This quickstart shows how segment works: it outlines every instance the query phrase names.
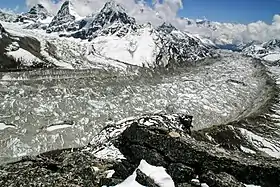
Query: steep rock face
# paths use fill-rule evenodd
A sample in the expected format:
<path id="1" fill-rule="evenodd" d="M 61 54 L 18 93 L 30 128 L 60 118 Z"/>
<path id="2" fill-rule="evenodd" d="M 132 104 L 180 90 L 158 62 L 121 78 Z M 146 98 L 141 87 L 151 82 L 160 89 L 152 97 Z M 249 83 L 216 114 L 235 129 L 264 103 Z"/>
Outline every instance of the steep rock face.
<path id="1" fill-rule="evenodd" d="M 79 16 L 75 11 L 71 2 L 69 1 L 65 1 L 62 5 L 56 16 L 53 18 L 47 29 L 47 31 L 48 33 L 55 32 L 65 31 L 68 27 L 74 24 L 75 20 L 79 18 Z"/>
<path id="2" fill-rule="evenodd" d="M 32 69 L 37 68 L 49 68 L 55 66 L 51 62 L 47 61 L 41 53 L 41 46 L 40 42 L 36 39 L 31 37 L 25 37 L 12 35 L 4 29 L 4 28 L 0 23 L 0 71 L 16 71 Z"/>
<path id="3" fill-rule="evenodd" d="M 198 39 L 180 31 L 176 29 L 176 28 L 169 24 L 164 23 L 164 24 L 160 26 L 156 29 L 159 34 L 160 39 L 161 37 L 161 42 L 163 46 L 160 51 L 160 52 L 157 57 L 157 62 L 159 62 L 166 55 L 168 59 L 168 63 L 166 64 L 171 64 L 173 60 L 174 61 L 180 63 L 188 61 L 194 61 L 202 59 L 206 57 L 213 57 L 214 54 L 210 51 L 211 47 L 207 46 L 204 44 Z"/>
<path id="4" fill-rule="evenodd" d="M 5 29 L 2 25 L 1 23 L 0 26 L 0 38 L 4 37 L 1 35 L 6 35 L 7 33 Z"/>
<path id="5" fill-rule="evenodd" d="M 123 8 L 118 4 L 113 1 L 108 1 L 101 10 L 100 12 L 95 15 L 93 15 L 91 19 L 84 19 L 83 21 L 84 27 L 79 31 L 71 35 L 76 38 L 89 39 L 91 39 L 90 40 L 97 37 L 98 36 L 103 36 L 116 34 L 118 37 L 122 37 L 126 35 L 131 29 L 136 31 L 137 26 L 134 18 L 128 16 Z"/>

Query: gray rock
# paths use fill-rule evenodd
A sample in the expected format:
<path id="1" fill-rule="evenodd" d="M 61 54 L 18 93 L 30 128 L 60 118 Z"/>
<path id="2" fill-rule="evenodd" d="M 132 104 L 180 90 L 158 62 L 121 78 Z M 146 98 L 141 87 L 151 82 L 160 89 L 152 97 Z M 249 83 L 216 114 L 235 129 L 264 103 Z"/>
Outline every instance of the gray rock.
<path id="1" fill-rule="evenodd" d="M 173 163 L 181 163 L 194 169 L 195 173 L 199 175 L 209 170 L 215 173 L 225 172 L 235 177 L 239 181 L 248 184 L 254 184 L 263 186 L 278 187 L 280 184 L 280 160 L 263 157 L 250 158 L 244 157 L 244 155 L 237 152 L 227 151 L 222 151 L 213 145 L 208 143 L 196 141 L 192 138 L 184 137 L 174 138 L 169 136 L 168 133 L 163 133 L 151 128 L 138 126 L 137 124 L 134 124 L 126 130 L 119 138 L 117 146 L 124 155 L 132 162 L 134 155 L 139 155 L 139 157 L 148 158 L 149 150 L 156 151 L 164 157 L 165 165 L 169 165 Z M 130 148 L 134 145 L 146 147 L 146 151 L 145 152 Z M 146 162 L 150 162 L 149 158 Z M 174 178 L 177 177 L 170 175 Z"/>
<path id="2" fill-rule="evenodd" d="M 91 153 L 81 149 L 67 149 L 65 150 L 57 150 L 41 154 L 35 157 L 27 157 L 17 162 L 4 165 L 0 167 L 0 186 L 3 187 L 10 186 L 8 187 L 29 186 L 83 186 L 100 187 L 100 183 L 106 178 L 106 171 L 112 169 L 114 162 L 112 161 L 107 161 L 95 158 Z"/>
<path id="3" fill-rule="evenodd" d="M 214 174 L 213 172 L 209 171 L 207 173 L 203 174 L 200 178 L 201 181 L 206 182 L 209 186 L 218 187 L 245 187 L 245 185 L 238 181 L 232 176 L 228 174 L 223 172 L 218 174 Z"/>

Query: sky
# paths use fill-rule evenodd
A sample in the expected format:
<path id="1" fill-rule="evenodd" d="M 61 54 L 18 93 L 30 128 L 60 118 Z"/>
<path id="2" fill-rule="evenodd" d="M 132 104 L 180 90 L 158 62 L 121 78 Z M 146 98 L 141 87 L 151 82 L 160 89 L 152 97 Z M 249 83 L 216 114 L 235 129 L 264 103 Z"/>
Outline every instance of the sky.
<path id="1" fill-rule="evenodd" d="M 260 20 L 265 22 L 271 24 L 273 16 L 280 13 L 280 0 L 182 0 L 183 8 L 179 9 L 177 15 L 180 17 L 186 17 L 194 19 L 198 18 L 199 19 L 205 18 L 209 20 L 222 22 L 241 23 L 246 24 Z M 19 12 L 28 10 L 25 2 L 37 2 L 33 0 L 0 0 L 0 8 L 14 9 Z M 152 0 L 144 0 L 150 5 Z M 172 1 L 176 2 L 177 0 L 165 0 L 168 1 Z M 161 2 L 164 0 L 157 0 Z M 128 0 L 126 1 L 132 1 Z"/>

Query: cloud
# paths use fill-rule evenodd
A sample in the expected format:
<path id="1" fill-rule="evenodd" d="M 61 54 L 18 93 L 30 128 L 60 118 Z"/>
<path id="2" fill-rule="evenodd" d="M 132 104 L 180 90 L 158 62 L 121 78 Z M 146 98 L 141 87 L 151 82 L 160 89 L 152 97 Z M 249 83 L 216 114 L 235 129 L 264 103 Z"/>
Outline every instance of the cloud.
<path id="1" fill-rule="evenodd" d="M 123 6 L 127 11 L 129 15 L 135 17 L 138 22 L 141 23 L 151 22 L 152 24 L 157 25 L 161 24 L 165 21 L 170 21 L 176 20 L 178 10 L 183 7 L 182 0 L 166 0 L 158 1 L 160 0 L 155 0 L 153 5 L 149 6 L 144 0 L 114 0 Z M 95 13 L 101 9 L 105 5 L 106 0 L 71 0 L 77 13 L 82 16 L 86 16 Z M 26 0 L 26 5 L 30 8 L 36 4 L 42 4 L 46 9 L 50 11 L 50 13 L 55 14 L 59 9 L 62 4 L 65 0 L 62 0 L 57 3 L 51 0 Z"/>
<path id="2" fill-rule="evenodd" d="M 275 15 L 273 18 L 273 24 L 268 24 L 260 21 L 246 25 L 241 24 L 219 23 L 213 23 L 213 28 L 203 27 L 198 27 L 194 25 L 187 25 L 187 20 L 178 18 L 177 13 L 183 6 L 182 0 L 154 0 L 151 6 L 147 4 L 145 0 L 114 0 L 126 9 L 128 14 L 136 18 L 137 22 L 141 24 L 149 22 L 156 26 L 160 25 L 164 22 L 170 22 L 179 29 L 188 31 L 188 32 L 201 35 L 210 39 L 219 44 L 233 43 L 237 44 L 245 42 L 255 41 L 264 42 L 275 38 L 280 39 L 280 15 Z M 78 14 L 85 16 L 98 12 L 105 4 L 106 0 L 71 0 Z M 66 0 L 60 0 L 59 2 L 52 0 L 26 0 L 26 5 L 29 7 L 39 3 L 46 7 L 51 13 L 56 14 L 62 4 Z"/>

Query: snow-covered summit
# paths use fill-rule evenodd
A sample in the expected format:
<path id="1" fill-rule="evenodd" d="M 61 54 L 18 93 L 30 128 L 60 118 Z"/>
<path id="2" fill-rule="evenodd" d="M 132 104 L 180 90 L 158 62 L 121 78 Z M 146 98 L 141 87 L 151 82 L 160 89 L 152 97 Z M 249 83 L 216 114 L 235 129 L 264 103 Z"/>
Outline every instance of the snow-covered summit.
<path id="1" fill-rule="evenodd" d="M 95 15 L 93 15 L 91 19 L 87 18 L 82 21 L 83 26 L 82 27 L 80 23 L 81 30 L 71 35 L 76 38 L 88 39 L 92 39 L 98 36 L 111 35 L 115 34 L 121 37 L 125 36 L 130 30 L 135 30 L 137 26 L 136 27 L 136 23 L 135 19 L 127 15 L 124 8 L 115 2 L 113 1 L 108 1 L 104 6 L 100 11 L 100 12 Z"/>
<path id="2" fill-rule="evenodd" d="M 47 10 L 42 4 L 38 4 L 34 6 L 29 10 L 30 11 L 26 14 L 28 15 L 32 18 L 38 18 L 42 20 L 47 18 L 48 16 L 52 16 L 51 15 Z"/>
<path id="3" fill-rule="evenodd" d="M 32 24 L 38 22 L 39 22 L 48 18 L 52 16 L 45 7 L 41 4 L 36 4 L 27 12 L 17 16 L 15 22 L 32 23 Z"/>
<path id="4" fill-rule="evenodd" d="M 60 9 L 56 15 L 52 20 L 47 29 L 48 34 L 49 33 L 54 32 L 58 32 L 66 30 L 71 24 L 76 21 L 76 20 L 81 18 L 75 10 L 71 1 L 65 1 L 62 5 Z"/>

